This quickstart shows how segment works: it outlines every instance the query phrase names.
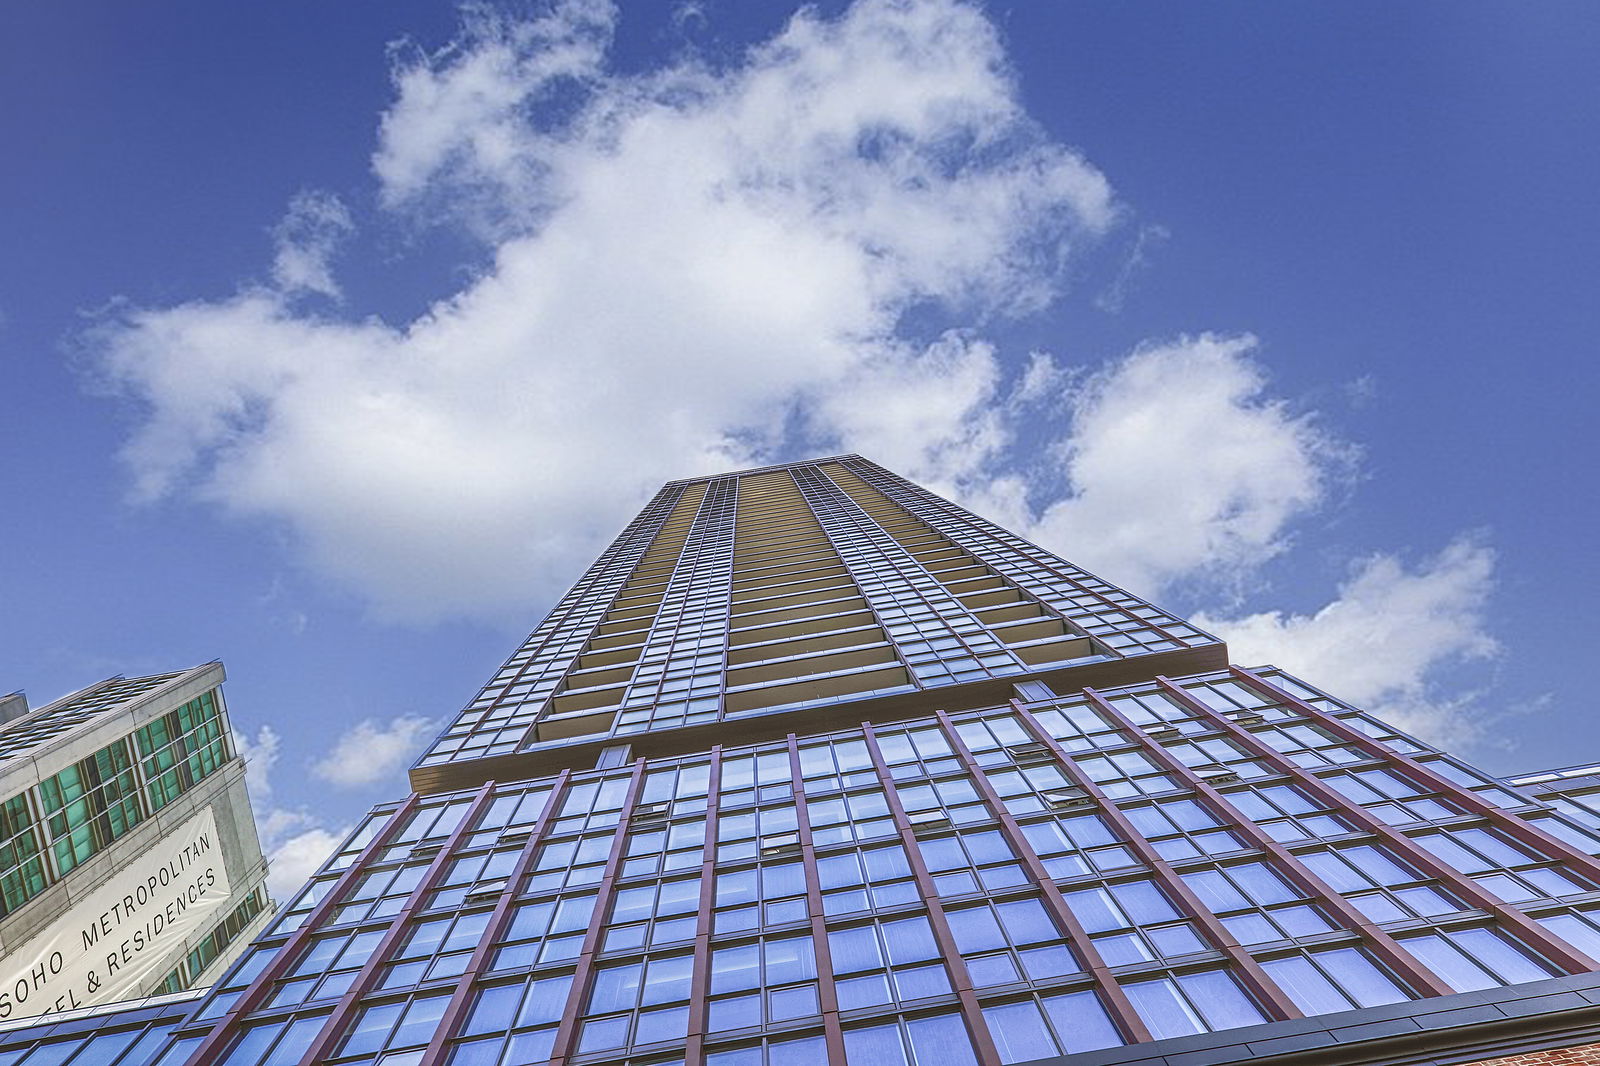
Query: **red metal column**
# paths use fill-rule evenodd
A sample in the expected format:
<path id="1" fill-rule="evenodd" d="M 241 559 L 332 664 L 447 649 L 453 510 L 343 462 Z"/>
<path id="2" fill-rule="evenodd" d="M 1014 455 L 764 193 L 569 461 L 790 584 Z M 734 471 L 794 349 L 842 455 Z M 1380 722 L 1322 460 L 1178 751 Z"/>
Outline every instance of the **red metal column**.
<path id="1" fill-rule="evenodd" d="M 704 1056 L 705 1029 L 710 982 L 711 937 L 713 932 L 716 860 L 716 838 L 721 772 L 721 745 L 711 748 L 705 821 L 706 834 L 700 870 L 700 884 L 685 1056 L 686 1066 L 701 1066 Z"/>
<path id="2" fill-rule="evenodd" d="M 373 857 L 385 847 L 419 804 L 419 796 L 412 792 L 302 921 L 301 925 L 277 951 L 269 963 L 214 1026 L 185 1062 L 185 1066 L 208 1066 L 219 1059 L 238 1031 L 241 1020 L 257 1008 L 270 990 L 274 982 L 285 973 L 306 943 L 344 894 L 365 872 Z"/>
<path id="3" fill-rule="evenodd" d="M 460 842 L 472 829 L 477 818 L 493 799 L 493 781 L 481 786 L 468 808 L 399 911 L 392 919 L 386 932 L 350 986 L 342 996 L 300 1060 L 300 1066 L 314 1066 L 328 1058 L 353 1017 L 362 996 L 366 994 L 392 952 L 409 930 L 410 920 L 455 858 L 455 852 Z"/>
<path id="4" fill-rule="evenodd" d="M 1309 897 L 1334 914 L 1341 923 L 1358 934 L 1372 951 L 1414 988 L 1427 996 L 1450 994 L 1455 991 L 1423 965 L 1388 934 L 1306 867 L 1296 861 L 1286 849 L 1230 803 L 1227 798 L 1193 771 L 1167 748 L 1152 738 L 1092 689 L 1085 688 L 1083 692 L 1107 719 L 1115 723 L 1135 738 L 1143 750 L 1175 776 L 1181 778 L 1219 816 L 1250 841 L 1253 846 L 1278 860 L 1277 870 Z"/>
<path id="5" fill-rule="evenodd" d="M 1255 737 L 1252 733 L 1211 709 L 1163 676 L 1156 678 L 1163 690 L 1203 717 L 1213 722 L 1254 755 L 1288 776 L 1331 809 L 1360 824 L 1361 828 L 1382 840 L 1416 868 L 1446 884 L 1472 906 L 1486 911 L 1542 954 L 1572 974 L 1600 969 L 1600 965 L 1513 907 L 1508 906 L 1468 878 L 1357 804 L 1351 802 L 1334 788 Z M 1455 788 L 1445 794 L 1455 796 Z"/>
<path id="6" fill-rule="evenodd" d="M 861 729 L 890 812 L 898 830 L 914 879 L 927 907 L 930 927 L 941 952 L 952 985 L 958 998 L 960 1010 L 973 1042 L 979 1066 L 1000 1066 L 1000 1056 L 984 1019 L 965 964 L 954 939 L 931 877 L 920 853 L 914 831 L 899 800 L 887 765 L 878 746 L 872 724 L 863 722 Z"/>
<path id="7" fill-rule="evenodd" d="M 787 739 L 792 783 L 806 884 L 807 904 L 818 971 L 819 1000 L 829 1063 L 843 1065 L 845 1061 L 844 1045 L 821 890 L 820 877 L 812 839 L 807 800 L 804 789 L 796 734 L 788 734 Z"/>
<path id="8" fill-rule="evenodd" d="M 1473 813 L 1481 815 L 1498 828 L 1554 858 L 1559 858 L 1600 884 L 1600 860 L 1508 812 L 1474 792 L 1444 777 L 1409 755 L 1389 747 L 1346 722 L 1316 708 L 1250 671 L 1237 667 L 1229 667 L 1235 677 L 1261 694 L 1291 707 L 1338 737 L 1370 754 L 1401 767 L 1418 782 L 1450 797 Z"/>
<path id="9" fill-rule="evenodd" d="M 601 932 L 606 923 L 619 869 L 625 849 L 629 825 L 637 798 L 643 784 L 646 759 L 642 757 L 635 761 L 630 782 L 619 818 L 612 847 L 598 885 L 596 902 L 576 964 L 573 980 L 560 1024 L 557 1030 L 550 1059 L 550 1066 L 561 1066 L 570 1056 L 576 1039 L 578 1020 L 582 1014 L 590 991 L 589 985 L 595 956 L 598 952 Z"/>
<path id="10" fill-rule="evenodd" d="M 553 783 L 546 806 L 537 819 L 507 880 L 507 887 L 497 902 L 482 936 L 441 1018 L 437 1029 L 418 1066 L 438 1066 L 442 1061 L 448 1040 L 454 1033 L 471 1002 L 474 983 L 485 969 L 494 944 L 507 925 L 523 881 L 533 864 L 545 831 L 555 819 L 555 814 L 563 800 L 571 771 L 563 770 Z"/>
<path id="11" fill-rule="evenodd" d="M 1042 901 L 1069 939 L 1127 1044 L 1149 1042 L 1153 1037 L 1111 972 L 1061 892 L 968 748 L 959 736 L 945 712 L 940 710 L 936 714 L 948 740 L 986 803 L 1000 824 L 1002 832 L 1034 883 L 1039 887 Z"/>
<path id="12" fill-rule="evenodd" d="M 1113 825 L 1115 830 L 1151 869 L 1154 878 L 1170 898 L 1174 898 L 1205 932 L 1206 936 L 1227 958 L 1250 991 L 1272 1020 L 1296 1019 L 1304 1016 L 1297 1006 L 1265 972 L 1260 965 L 1237 941 L 1221 922 L 1128 819 L 1126 815 L 1071 758 L 1044 727 L 1017 701 L 1012 701 L 1013 708 L 1030 733 L 1049 748 L 1068 777 L 1095 801 L 1098 813 Z"/>

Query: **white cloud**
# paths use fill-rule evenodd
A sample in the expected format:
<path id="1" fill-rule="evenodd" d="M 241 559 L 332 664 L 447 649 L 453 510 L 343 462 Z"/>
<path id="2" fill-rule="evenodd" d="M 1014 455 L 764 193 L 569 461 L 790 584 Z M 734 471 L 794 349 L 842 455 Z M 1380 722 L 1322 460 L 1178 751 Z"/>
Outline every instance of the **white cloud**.
<path id="1" fill-rule="evenodd" d="M 407 323 L 305 311 L 300 295 L 339 296 L 331 257 L 352 226 L 342 203 L 326 194 L 302 194 L 279 229 L 272 286 L 245 286 L 232 298 L 123 311 L 93 336 L 104 378 L 143 406 L 124 453 L 138 499 L 183 497 L 286 527 L 311 567 L 354 588 L 387 618 L 504 617 L 563 587 L 661 481 L 816 450 L 857 449 L 1148 597 L 1190 583 L 1236 596 L 1349 477 L 1355 452 L 1271 391 L 1251 337 L 1203 335 L 1144 347 L 1089 376 L 1043 352 L 1014 367 L 971 324 L 1040 309 L 1058 294 L 1080 244 L 1100 239 L 1121 217 L 1107 181 L 1082 157 L 1045 136 L 1023 111 L 997 32 L 974 5 L 956 0 L 861 0 L 833 20 L 805 8 L 776 37 L 723 68 L 688 59 L 637 74 L 618 73 L 607 56 L 617 15 L 609 3 L 560 0 L 523 19 L 471 6 L 458 39 L 437 50 L 395 49 L 393 103 L 382 117 L 373 165 L 379 205 L 405 224 L 464 224 L 490 245 L 480 273 Z M 1441 590 L 1472 585 L 1450 553 L 1419 573 L 1376 559 L 1325 610 L 1303 618 L 1268 614 L 1211 623 L 1314 647 L 1314 637 L 1378 601 L 1429 620 L 1378 693 L 1389 705 L 1446 706 L 1424 679 L 1434 663 L 1481 652 L 1484 628 Z M 400 720 L 351 739 L 318 765 L 328 781 L 363 784 L 375 751 L 397 768 L 417 736 Z M 304 856 L 330 835 L 304 812 L 277 811 L 273 848 Z M 1164 230 L 1145 227 L 1102 303 L 1115 308 Z M 1405 603 L 1384 602 L 1380 590 L 1412 590 Z"/>
<path id="2" fill-rule="evenodd" d="M 928 347 L 897 335 L 905 311 L 935 305 L 976 317 L 1038 308 L 1059 288 L 1065 255 L 1115 221 L 1108 183 L 1078 155 L 1043 137 L 1022 112 L 995 30 L 974 7 L 951 0 L 863 0 L 834 21 L 807 10 L 733 69 L 715 73 L 691 61 L 635 76 L 612 73 L 600 56 L 611 18 L 607 7 L 565 3 L 532 22 L 471 14 L 461 39 L 441 51 L 396 63 L 397 92 L 375 161 L 386 202 L 410 208 L 456 197 L 496 199 L 495 217 L 525 219 L 520 235 L 499 239 L 490 268 L 414 321 L 397 325 L 305 315 L 277 291 L 248 289 L 230 299 L 127 311 L 95 335 L 105 376 L 145 410 L 124 454 L 141 499 L 183 494 L 287 527 L 314 568 L 348 583 L 389 617 L 499 616 L 563 586 L 648 491 L 663 481 L 772 456 L 793 424 L 870 448 L 889 440 L 849 392 L 908 385 L 931 409 L 900 403 L 892 413 L 903 430 L 946 435 L 912 456 L 919 465 L 961 476 L 992 456 L 1003 433 L 972 405 L 996 386 L 995 356 L 979 339 L 955 334 Z"/>
<path id="3" fill-rule="evenodd" d="M 616 15 L 613 5 L 595 0 L 559 0 L 540 15 L 518 20 L 482 4 L 464 7 L 461 37 L 435 52 L 397 46 L 393 51 L 396 102 L 383 117 L 373 163 L 383 205 L 392 209 L 427 209 L 466 219 L 489 236 L 506 223 L 528 223 L 555 192 L 544 183 L 549 168 L 539 157 L 559 139 L 560 131 L 541 130 L 537 105 L 600 76 Z"/>
<path id="4" fill-rule="evenodd" d="M 313 764 L 312 772 L 318 777 L 340 787 L 353 788 L 377 783 L 398 773 L 431 735 L 435 723 L 426 718 L 413 715 L 395 717 L 384 726 L 370 719 L 364 720 L 343 734 L 324 757 Z"/>
<path id="5" fill-rule="evenodd" d="M 1375 555 L 1360 562 L 1329 604 L 1309 616 L 1270 611 L 1235 618 L 1198 615 L 1194 622 L 1228 640 L 1234 661 L 1253 664 L 1274 663 L 1392 721 L 1395 725 L 1455 746 L 1469 739 L 1480 709 L 1456 687 L 1440 691 L 1440 670 L 1453 664 L 1495 656 L 1500 647 L 1488 631 L 1487 604 L 1494 587 L 1494 553 L 1481 540 L 1467 537 L 1455 541 L 1414 568 L 1392 555 Z"/>
<path id="6" fill-rule="evenodd" d="M 236 731 L 234 737 L 236 749 L 246 764 L 246 782 L 251 795 L 257 804 L 266 804 L 272 797 L 271 772 L 278 759 L 281 748 L 281 737 L 269 724 L 258 728 L 254 739 L 244 732 Z"/>
<path id="7" fill-rule="evenodd" d="M 269 869 L 267 884 L 274 899 L 286 900 L 306 882 L 337 848 L 350 831 L 350 827 L 343 827 L 330 831 L 317 826 L 284 839 L 268 852 Z"/>
<path id="8" fill-rule="evenodd" d="M 1309 415 L 1294 413 L 1283 400 L 1268 395 L 1266 373 L 1254 356 L 1254 338 L 1205 335 L 1142 349 L 1086 380 L 1074 393 L 1071 429 L 1059 446 L 1066 491 L 1021 530 L 1066 557 L 1146 597 L 1154 597 L 1174 581 L 1204 577 L 1231 584 L 1285 549 L 1290 522 L 1324 502 L 1331 487 L 1343 478 L 1353 457 L 1352 449 L 1321 430 Z"/>
<path id="9" fill-rule="evenodd" d="M 274 230 L 276 252 L 272 272 L 274 282 L 283 295 L 310 293 L 336 299 L 342 294 L 332 275 L 331 260 L 340 243 L 354 228 L 347 208 L 337 197 L 327 192 L 306 190 L 294 197 L 284 218 Z"/>
<path id="10" fill-rule="evenodd" d="M 856 366 L 834 389 L 819 397 L 808 413 L 814 430 L 821 437 L 859 452 L 938 491 L 956 492 L 962 482 L 985 476 L 1010 437 L 996 403 L 1002 370 L 992 345 L 963 334 L 949 333 L 924 350 L 888 349 Z"/>
<path id="11" fill-rule="evenodd" d="M 1011 404 L 1019 407 L 1055 401 L 1066 395 L 1071 381 L 1071 374 L 1049 352 L 1036 351 L 1029 353 L 1028 360 L 1011 396 Z"/>
<path id="12" fill-rule="evenodd" d="M 305 808 L 289 808 L 274 803 L 274 790 L 271 774 L 281 755 L 282 739 L 270 725 L 262 725 L 253 738 L 241 731 L 235 733 L 235 743 L 247 766 L 247 781 L 262 851 L 268 862 L 267 888 L 276 899 L 285 900 L 308 879 L 351 830 L 348 826 L 330 829 L 322 825 L 319 817 Z"/>

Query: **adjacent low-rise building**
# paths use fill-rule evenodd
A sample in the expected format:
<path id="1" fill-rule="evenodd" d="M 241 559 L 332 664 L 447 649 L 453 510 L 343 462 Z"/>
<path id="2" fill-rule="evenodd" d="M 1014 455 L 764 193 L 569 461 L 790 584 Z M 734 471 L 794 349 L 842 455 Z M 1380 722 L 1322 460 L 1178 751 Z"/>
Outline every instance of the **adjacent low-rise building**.
<path id="1" fill-rule="evenodd" d="M 245 789 L 244 764 L 232 741 L 220 686 L 225 676 L 220 662 L 148 677 L 109 679 L 32 710 L 19 692 L 0 700 L 0 1021 L 26 1018 L 202 986 L 221 972 L 267 917 L 265 866 Z"/>

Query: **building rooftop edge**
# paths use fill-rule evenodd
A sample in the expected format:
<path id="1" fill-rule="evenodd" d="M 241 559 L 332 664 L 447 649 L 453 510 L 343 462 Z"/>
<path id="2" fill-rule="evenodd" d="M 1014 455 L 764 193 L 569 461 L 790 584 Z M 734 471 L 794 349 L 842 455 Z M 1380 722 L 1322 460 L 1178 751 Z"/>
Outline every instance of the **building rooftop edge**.
<path id="1" fill-rule="evenodd" d="M 1266 1066 L 1435 1066 L 1474 1063 L 1519 1054 L 1591 1044 L 1600 1039 L 1600 973 L 1591 972 L 1518 984 L 1210 1032 L 1027 1061 L 1019 1066 L 1216 1066 L 1245 1062 Z"/>
<path id="2" fill-rule="evenodd" d="M 717 473 L 668 481 L 663 484 L 663 488 L 711 481 L 726 477 L 751 475 L 770 472 L 819 463 L 849 459 L 865 459 L 857 453 L 842 453 L 794 460 L 755 467 L 725 471 Z"/>

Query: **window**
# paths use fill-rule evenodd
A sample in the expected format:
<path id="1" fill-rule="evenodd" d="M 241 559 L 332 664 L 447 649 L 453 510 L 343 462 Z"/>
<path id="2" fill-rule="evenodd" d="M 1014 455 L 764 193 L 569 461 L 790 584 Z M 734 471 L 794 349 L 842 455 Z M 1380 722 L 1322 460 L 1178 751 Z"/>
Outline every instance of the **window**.
<path id="1" fill-rule="evenodd" d="M 449 1062 L 458 1063 L 539 1062 L 548 1058 L 551 1052 L 558 1022 L 565 1007 L 572 980 L 571 974 L 487 986 L 477 992 L 456 1040 Z"/>
<path id="2" fill-rule="evenodd" d="M 693 939 L 695 935 L 700 894 L 700 878 L 692 878 L 620 888 L 615 892 L 610 922 L 605 929 L 602 947 L 604 951 L 627 950 L 658 946 Z"/>
<path id="3" fill-rule="evenodd" d="M 873 1066 L 975 1066 L 977 1061 L 966 1029 L 958 1014 L 950 1013 L 901 1020 L 884 1025 L 846 1029 L 844 1036 L 847 1057 L 852 1064 L 861 1063 Z"/>
<path id="4" fill-rule="evenodd" d="M 708 1032 L 725 1032 L 813 1016 L 819 1013 L 816 960 L 810 935 L 775 938 L 715 950 L 712 957 L 710 987 L 712 997 L 708 1011 Z"/>
<path id="5" fill-rule="evenodd" d="M 918 916 L 829 931 L 828 942 L 839 1005 L 843 1011 L 912 1001 L 950 993 L 951 987 L 926 917 Z"/>
<path id="6" fill-rule="evenodd" d="M 1543 897 L 1561 898 L 1593 890 L 1594 884 L 1582 881 L 1549 862 L 1548 858 L 1508 839 L 1499 832 L 1480 827 L 1466 827 L 1422 834 L 1415 837 L 1417 843 L 1450 866 L 1473 877 L 1478 883 L 1506 902 L 1520 903 Z"/>
<path id="7" fill-rule="evenodd" d="M 490 960 L 491 969 L 500 969 L 557 963 L 578 957 L 596 900 L 595 894 L 582 894 L 551 900 L 519 903 L 513 910 L 511 920 Z"/>
<path id="8" fill-rule="evenodd" d="M 1461 910 L 1465 906 L 1452 895 L 1400 862 L 1385 849 L 1376 845 L 1360 845 L 1301 855 L 1299 860 L 1374 921 L 1383 922 L 1441 915 Z M 1375 887 L 1380 891 L 1366 891 Z"/>
<path id="9" fill-rule="evenodd" d="M 197 783 L 217 770 L 227 761 L 227 751 L 217 694 L 213 689 L 136 731 L 134 738 L 143 767 L 150 810 L 159 810 Z"/>
<path id="10" fill-rule="evenodd" d="M 916 902 L 920 899 L 903 848 L 898 843 L 834 853 L 819 857 L 817 863 L 824 913 L 830 917 L 854 912 L 883 909 Z"/>
<path id="11" fill-rule="evenodd" d="M 1099 814 L 1085 813 L 1048 821 L 1026 823 L 1021 827 L 1024 836 L 1053 878 L 1068 878 L 1094 871 L 1109 873 L 1129 869 L 1141 865 Z"/>
<path id="12" fill-rule="evenodd" d="M 1231 975 L 1222 969 L 1130 983 L 1124 986 L 1130 1001 L 1155 1038 L 1160 1039 L 1255 1024 L 1266 1019 L 1239 987 Z"/>
<path id="13" fill-rule="evenodd" d="M 1296 939 L 1325 933 L 1337 928 L 1319 909 L 1304 902 L 1301 893 L 1266 863 L 1256 862 L 1223 867 L 1218 870 L 1188 872 L 1180 875 L 1208 908 L 1222 917 L 1223 924 L 1241 944 L 1252 945 L 1283 939 Z"/>
<path id="14" fill-rule="evenodd" d="M 1151 880 L 1137 880 L 1101 887 L 1089 888 L 1066 893 L 1065 899 L 1089 935 L 1097 951 L 1108 965 L 1116 966 L 1186 955 L 1209 950 L 1210 946 L 1171 904 L 1162 890 Z"/>
<path id="15" fill-rule="evenodd" d="M 407 1000 L 390 1001 L 363 1007 L 359 1010 L 337 1054 L 349 1056 L 424 1047 L 437 1029 L 449 1000 L 449 992 L 444 992 Z M 314 1023 L 306 1037 L 307 1043 L 326 1019 L 319 1017 L 311 1019 L 297 1019 L 293 1027 L 299 1027 L 309 1021 Z M 295 1058 L 287 1061 L 295 1062 L 308 1045 L 302 1043 Z M 278 1059 L 272 1059 L 261 1066 L 278 1066 Z M 227 1060 L 228 1066 L 235 1066 L 231 1055 Z"/>
<path id="16" fill-rule="evenodd" d="M 1312 952 L 1263 962 L 1263 969 L 1290 997 L 1305 1015 L 1314 1015 L 1399 1001 L 1409 998 L 1393 979 L 1376 965 L 1363 949 L 1355 948 L 1339 948 L 1331 950 Z"/>
<path id="17" fill-rule="evenodd" d="M 24 793 L 0 803 L 0 894 L 4 903 L 3 913 L 8 913 L 29 900 L 46 886 L 47 877 L 37 829 L 35 825 L 28 794 Z"/>
<path id="18" fill-rule="evenodd" d="M 93 755 L 44 780 L 38 787 L 45 824 L 58 873 L 63 875 L 138 824 L 144 818 L 127 740 L 116 741 Z"/>
<path id="19" fill-rule="evenodd" d="M 984 1007 L 983 1014 L 1003 1063 L 1008 1064 L 1123 1045 L 1124 1041 L 1115 1028 L 1097 994 L 1092 991 L 1079 991 Z"/>
<path id="20" fill-rule="evenodd" d="M 1456 990 L 1462 992 L 1543 979 L 1554 974 L 1554 970 L 1533 956 L 1504 933 L 1487 926 L 1443 931 L 1401 939 L 1400 943 Z"/>
<path id="21" fill-rule="evenodd" d="M 689 996 L 693 955 L 656 956 L 596 969 L 584 1018 L 580 1026 L 577 1049 L 580 1054 L 683 1039 L 687 1029 Z"/>
<path id="22" fill-rule="evenodd" d="M 918 846 L 927 867 L 932 875 L 936 891 L 942 897 L 958 896 L 979 891 L 992 892 L 1028 883 L 1016 856 L 1002 834 L 996 830 L 983 830 L 943 836 L 918 839 Z"/>
<path id="23" fill-rule="evenodd" d="M 827 1061 L 826 1041 L 820 1034 L 795 1038 L 787 1036 L 741 1047 L 708 1050 L 705 1061 L 707 1066 L 816 1066 Z"/>
<path id="24" fill-rule="evenodd" d="M 957 945 L 962 954 L 974 986 L 981 989 L 1027 981 L 1045 981 L 1081 971 L 1080 962 L 1037 897 L 949 910 L 946 917 Z"/>

